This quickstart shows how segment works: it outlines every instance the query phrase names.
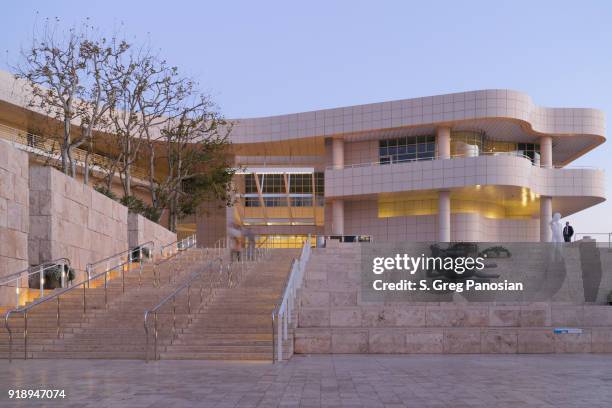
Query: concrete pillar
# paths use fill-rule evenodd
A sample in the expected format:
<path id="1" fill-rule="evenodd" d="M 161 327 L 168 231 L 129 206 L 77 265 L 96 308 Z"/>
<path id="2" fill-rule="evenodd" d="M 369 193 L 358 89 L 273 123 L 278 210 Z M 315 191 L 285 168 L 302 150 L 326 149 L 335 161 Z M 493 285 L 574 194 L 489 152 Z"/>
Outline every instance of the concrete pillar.
<path id="1" fill-rule="evenodd" d="M 552 153 L 552 136 L 540 136 L 540 159 L 541 167 L 552 168 L 553 164 Z"/>
<path id="2" fill-rule="evenodd" d="M 451 131 L 450 127 L 437 127 L 437 135 L 436 139 L 438 155 L 438 159 L 449 159 L 451 155 L 450 143 L 451 137 Z"/>
<path id="3" fill-rule="evenodd" d="M 332 153 L 333 169 L 339 169 L 344 167 L 344 139 L 334 138 L 332 141 Z"/>
<path id="4" fill-rule="evenodd" d="M 551 242 L 552 237 L 552 233 L 549 224 L 552 219 L 552 198 L 547 196 L 540 196 L 540 242 Z"/>
<path id="5" fill-rule="evenodd" d="M 451 225 L 450 227 L 451 218 L 450 191 L 439 191 L 438 216 L 438 221 L 439 231 L 438 242 L 450 242 L 451 238 Z"/>
<path id="6" fill-rule="evenodd" d="M 332 235 L 344 235 L 344 200 L 333 200 L 332 203 Z"/>

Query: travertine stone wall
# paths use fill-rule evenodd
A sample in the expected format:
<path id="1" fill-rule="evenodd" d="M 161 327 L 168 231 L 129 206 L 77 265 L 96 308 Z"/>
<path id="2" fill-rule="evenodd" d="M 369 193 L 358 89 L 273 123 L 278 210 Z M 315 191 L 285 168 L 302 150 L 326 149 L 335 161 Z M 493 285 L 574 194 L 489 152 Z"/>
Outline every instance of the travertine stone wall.
<path id="1" fill-rule="evenodd" d="M 233 214 L 233 208 L 227 208 L 220 206 L 220 202 L 214 202 L 212 203 L 204 204 L 200 207 L 199 212 L 196 218 L 196 230 L 198 247 L 212 247 L 220 239 L 226 237 L 227 233 L 227 224 L 231 221 Z"/>
<path id="2" fill-rule="evenodd" d="M 308 263 L 300 294 L 298 326 L 294 333 L 295 353 L 551 353 L 584 352 L 612 353 L 612 307 L 605 305 L 605 293 L 609 292 L 612 270 L 608 249 L 598 249 L 602 260 L 602 277 L 596 304 L 583 301 L 574 292 L 583 290 L 584 275 L 581 266 L 581 257 L 592 255 L 580 243 L 564 247 L 563 252 L 567 278 L 552 301 L 528 302 L 489 301 L 468 303 L 460 299 L 448 302 L 400 301 L 368 302 L 361 297 L 361 246 L 354 244 L 343 244 L 335 248 L 315 249 Z M 553 331 L 557 327 L 579 328 L 583 332 L 568 334 L 558 334 Z M 513 257 L 507 260 L 519 269 L 528 265 Z M 499 269 L 505 269 L 502 260 L 497 259 Z M 502 276 L 513 276 L 506 269 Z M 592 268 L 584 273 L 593 273 Z"/>
<path id="3" fill-rule="evenodd" d="M 30 170 L 30 218 L 29 257 L 30 265 L 61 257 L 69 258 L 74 268 L 82 272 L 88 263 L 128 249 L 127 208 L 119 203 L 97 192 L 80 181 L 71 178 L 52 168 L 33 166 Z"/>
<path id="4" fill-rule="evenodd" d="M 24 269 L 28 266 L 27 237 L 29 229 L 28 208 L 29 193 L 28 188 L 28 158 L 27 154 L 16 149 L 6 142 L 0 141 L 0 278 L 11 273 Z M 0 301 L 5 296 L 9 296 L 0 289 Z"/>
<path id="5" fill-rule="evenodd" d="M 135 247 L 148 241 L 153 241 L 155 246 L 155 252 L 159 253 L 160 246 L 173 242 L 177 240 L 177 234 L 150 220 L 138 214 L 128 214 L 128 243 L 130 247 Z"/>

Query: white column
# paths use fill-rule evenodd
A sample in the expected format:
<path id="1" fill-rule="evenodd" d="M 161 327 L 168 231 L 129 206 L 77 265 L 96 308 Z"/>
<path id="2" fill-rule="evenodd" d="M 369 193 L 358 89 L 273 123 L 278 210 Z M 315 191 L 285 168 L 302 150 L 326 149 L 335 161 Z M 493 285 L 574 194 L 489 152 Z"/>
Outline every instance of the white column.
<path id="1" fill-rule="evenodd" d="M 451 229 L 450 225 L 451 219 L 450 192 L 451 191 L 439 191 L 438 216 L 438 221 L 439 231 L 438 242 L 450 242 L 451 238 Z"/>
<path id="2" fill-rule="evenodd" d="M 343 200 L 333 200 L 332 203 L 332 235 L 344 235 L 344 204 Z"/>
<path id="3" fill-rule="evenodd" d="M 437 135 L 436 139 L 438 155 L 438 159 L 449 159 L 451 155 L 450 143 L 451 135 L 451 131 L 450 127 L 437 127 Z"/>
<path id="4" fill-rule="evenodd" d="M 540 242 L 551 242 L 552 238 L 552 233 L 549 224 L 552 218 L 552 198 L 547 196 L 540 196 Z"/>
<path id="5" fill-rule="evenodd" d="M 541 167 L 552 168 L 553 163 L 552 156 L 552 136 L 540 136 L 540 159 Z"/>
<path id="6" fill-rule="evenodd" d="M 344 167 L 344 139 L 334 138 L 332 141 L 332 153 L 333 169 L 340 169 Z"/>

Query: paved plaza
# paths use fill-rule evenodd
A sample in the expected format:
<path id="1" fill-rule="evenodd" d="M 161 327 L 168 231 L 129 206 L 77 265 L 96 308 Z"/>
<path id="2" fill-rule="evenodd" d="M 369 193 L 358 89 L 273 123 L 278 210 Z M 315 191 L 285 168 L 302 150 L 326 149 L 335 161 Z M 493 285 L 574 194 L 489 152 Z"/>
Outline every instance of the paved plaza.
<path id="1" fill-rule="evenodd" d="M 571 355 L 517 355 L 507 356 L 461 355 L 375 356 L 371 355 L 297 356 L 287 363 L 273 365 L 263 362 L 166 361 L 147 363 L 140 361 L 96 360 L 41 360 L 2 362 L 0 368 L 1 406 L 124 407 L 271 407 L 519 407 L 612 407 L 612 355 L 575 354 Z M 8 399 L 8 389 L 34 389 L 40 387 L 66 390 L 66 399 L 54 401 L 46 400 L 12 401 Z"/>

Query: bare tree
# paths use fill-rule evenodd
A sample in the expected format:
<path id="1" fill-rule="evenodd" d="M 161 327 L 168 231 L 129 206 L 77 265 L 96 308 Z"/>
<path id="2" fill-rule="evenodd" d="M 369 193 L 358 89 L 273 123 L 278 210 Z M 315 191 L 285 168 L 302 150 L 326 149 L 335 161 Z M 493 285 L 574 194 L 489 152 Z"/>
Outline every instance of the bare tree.
<path id="1" fill-rule="evenodd" d="M 124 41 L 110 40 L 98 35 L 98 31 L 86 23 L 79 28 L 73 28 L 65 32 L 56 32 L 57 25 L 47 21 L 42 31 L 37 34 L 30 48 L 22 52 L 25 62 L 17 67 L 17 78 L 25 79 L 31 90 L 31 95 L 28 105 L 43 112 L 48 116 L 62 123 L 62 136 L 60 142 L 61 164 L 63 172 L 75 176 L 75 164 L 72 150 L 86 143 L 88 147 L 84 162 L 85 183 L 89 183 L 89 159 L 93 144 L 95 131 L 102 130 L 106 124 L 107 113 L 114 102 L 113 82 L 109 81 L 109 62 L 120 57 L 130 46 Z"/>
<path id="2" fill-rule="evenodd" d="M 84 162 L 84 183 L 89 184 L 89 157 L 94 148 L 94 131 L 101 131 L 108 130 L 109 122 L 108 112 L 115 104 L 117 90 L 114 86 L 116 83 L 109 68 L 109 63 L 118 58 L 129 49 L 128 42 L 112 40 L 108 42 L 104 37 L 98 40 L 84 40 L 81 44 L 80 52 L 86 64 L 86 78 L 87 82 L 79 104 L 79 116 L 81 120 L 81 137 L 78 142 L 74 144 L 75 147 L 82 143 L 87 143 L 86 156 Z"/>
<path id="3" fill-rule="evenodd" d="M 121 58 L 115 58 L 111 71 L 114 78 L 112 82 L 115 95 L 115 103 L 109 112 L 116 144 L 120 151 L 117 169 L 120 176 L 125 196 L 132 196 L 132 171 L 134 163 L 140 158 L 141 148 L 146 141 L 152 137 L 152 129 L 158 127 L 167 120 L 167 114 L 175 98 L 168 93 L 175 90 L 173 83 L 176 72 L 176 68 L 169 67 L 165 61 L 159 59 L 147 49 L 143 49 Z"/>
<path id="4" fill-rule="evenodd" d="M 62 169 L 68 175 L 71 168 L 71 149 L 73 145 L 72 129 L 73 121 L 78 118 L 77 99 L 83 91 L 81 79 L 85 72 L 86 63 L 80 51 L 80 45 L 85 37 L 84 32 L 71 29 L 59 36 L 55 31 L 55 27 L 48 22 L 43 30 L 34 40 L 30 48 L 22 51 L 25 62 L 17 67 L 16 78 L 24 79 L 31 89 L 31 99 L 27 102 L 29 106 L 40 110 L 63 124 L 63 133 L 60 145 Z"/>

